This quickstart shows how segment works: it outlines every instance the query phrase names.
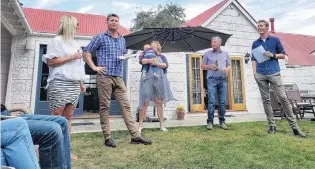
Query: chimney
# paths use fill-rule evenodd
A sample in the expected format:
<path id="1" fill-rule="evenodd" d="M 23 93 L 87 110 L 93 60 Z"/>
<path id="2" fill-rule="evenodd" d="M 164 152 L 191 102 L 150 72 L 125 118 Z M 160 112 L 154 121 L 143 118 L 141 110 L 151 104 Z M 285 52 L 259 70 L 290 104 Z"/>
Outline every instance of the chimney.
<path id="1" fill-rule="evenodd" d="M 271 32 L 274 33 L 275 33 L 274 24 L 274 18 L 270 18 L 269 20 L 270 22 Z"/>

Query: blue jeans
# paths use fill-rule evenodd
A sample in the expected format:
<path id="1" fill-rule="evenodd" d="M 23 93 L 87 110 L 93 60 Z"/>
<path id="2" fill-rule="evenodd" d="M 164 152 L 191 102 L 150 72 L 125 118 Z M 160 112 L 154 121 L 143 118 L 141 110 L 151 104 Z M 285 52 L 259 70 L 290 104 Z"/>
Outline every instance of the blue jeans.
<path id="1" fill-rule="evenodd" d="M 29 128 L 34 144 L 39 145 L 39 160 L 41 168 L 58 169 L 65 169 L 63 168 L 71 169 L 70 146 L 70 140 L 68 130 L 68 120 L 61 116 L 39 115 L 27 114 L 21 115 L 27 118 L 26 122 L 27 121 Z"/>
<path id="2" fill-rule="evenodd" d="M 207 123 L 213 123 L 215 107 L 216 98 L 216 94 L 218 93 L 219 107 L 218 116 L 219 114 L 219 120 L 220 124 L 225 123 L 226 105 L 227 85 L 227 80 L 224 78 L 220 79 L 214 78 L 209 78 L 207 79 L 208 93 L 208 116 Z"/>
<path id="3" fill-rule="evenodd" d="M 34 147 L 27 122 L 21 118 L 15 118 L 13 119 L 1 120 L 1 166 L 9 166 L 14 167 L 17 169 L 40 169 L 35 152 Z"/>
<path id="4" fill-rule="evenodd" d="M 156 73 L 158 69 L 157 66 L 152 66 L 151 65 L 147 64 L 144 64 L 143 67 L 142 71 L 144 72 L 148 72 L 149 70 L 149 68 L 151 66 L 152 67 L 153 74 L 154 73 Z M 143 56 L 145 57 L 143 58 L 147 59 L 151 59 L 156 58 L 156 55 L 151 53 L 149 53 Z"/>

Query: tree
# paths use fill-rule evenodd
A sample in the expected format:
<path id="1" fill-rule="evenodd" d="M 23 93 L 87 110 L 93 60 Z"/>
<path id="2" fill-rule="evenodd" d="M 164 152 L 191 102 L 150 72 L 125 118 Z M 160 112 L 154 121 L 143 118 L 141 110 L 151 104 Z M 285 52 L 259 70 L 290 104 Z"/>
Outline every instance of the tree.
<path id="1" fill-rule="evenodd" d="M 181 24 L 185 22 L 185 17 L 186 17 L 184 8 L 178 5 L 170 3 L 171 4 L 166 4 L 165 6 L 159 5 L 156 11 L 152 9 L 148 11 L 142 11 L 138 12 L 136 18 L 133 19 L 134 26 L 131 29 L 132 33 L 133 32 L 149 27 L 151 28 L 166 27 L 177 27 L 181 25 Z"/>

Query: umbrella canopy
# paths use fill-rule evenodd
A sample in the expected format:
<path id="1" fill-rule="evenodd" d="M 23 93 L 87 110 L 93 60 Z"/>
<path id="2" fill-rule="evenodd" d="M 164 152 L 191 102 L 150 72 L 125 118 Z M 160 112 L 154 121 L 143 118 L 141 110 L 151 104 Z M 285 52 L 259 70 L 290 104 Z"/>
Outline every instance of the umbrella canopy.
<path id="1" fill-rule="evenodd" d="M 153 41 L 157 41 L 161 44 L 163 53 L 166 52 L 187 52 L 189 51 L 194 52 L 205 49 L 211 48 L 211 39 L 215 36 L 219 36 L 222 40 L 222 45 L 224 46 L 226 42 L 231 35 L 232 34 L 227 34 L 206 28 L 200 26 L 198 27 L 191 27 L 169 28 L 145 28 L 142 30 L 125 36 L 127 49 L 139 50 L 143 50 L 143 46 L 146 44 L 150 44 Z"/>

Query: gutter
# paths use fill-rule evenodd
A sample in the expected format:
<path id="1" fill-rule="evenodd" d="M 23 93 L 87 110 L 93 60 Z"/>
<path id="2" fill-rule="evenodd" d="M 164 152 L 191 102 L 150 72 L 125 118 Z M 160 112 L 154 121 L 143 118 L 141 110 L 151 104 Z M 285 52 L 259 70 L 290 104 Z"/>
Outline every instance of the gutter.
<path id="1" fill-rule="evenodd" d="M 1 22 L 6 29 L 14 36 L 17 34 L 15 30 L 9 25 L 7 23 L 5 19 L 6 18 L 2 18 L 1 16 Z"/>
<path id="2" fill-rule="evenodd" d="M 12 7 L 16 13 L 19 19 L 20 22 L 21 20 L 23 27 L 27 30 L 25 31 L 29 34 L 32 34 L 32 30 L 26 18 L 18 0 L 9 0 L 10 3 Z"/>
<path id="3" fill-rule="evenodd" d="M 57 35 L 53 33 L 44 33 L 32 32 L 31 36 L 32 34 L 32 36 L 47 37 L 54 37 Z M 75 36 L 75 39 L 81 39 L 90 40 L 94 37 L 92 36 Z"/>
<path id="4" fill-rule="evenodd" d="M 310 67 L 315 67 L 315 65 L 286 65 L 287 68 L 297 68 Z"/>

